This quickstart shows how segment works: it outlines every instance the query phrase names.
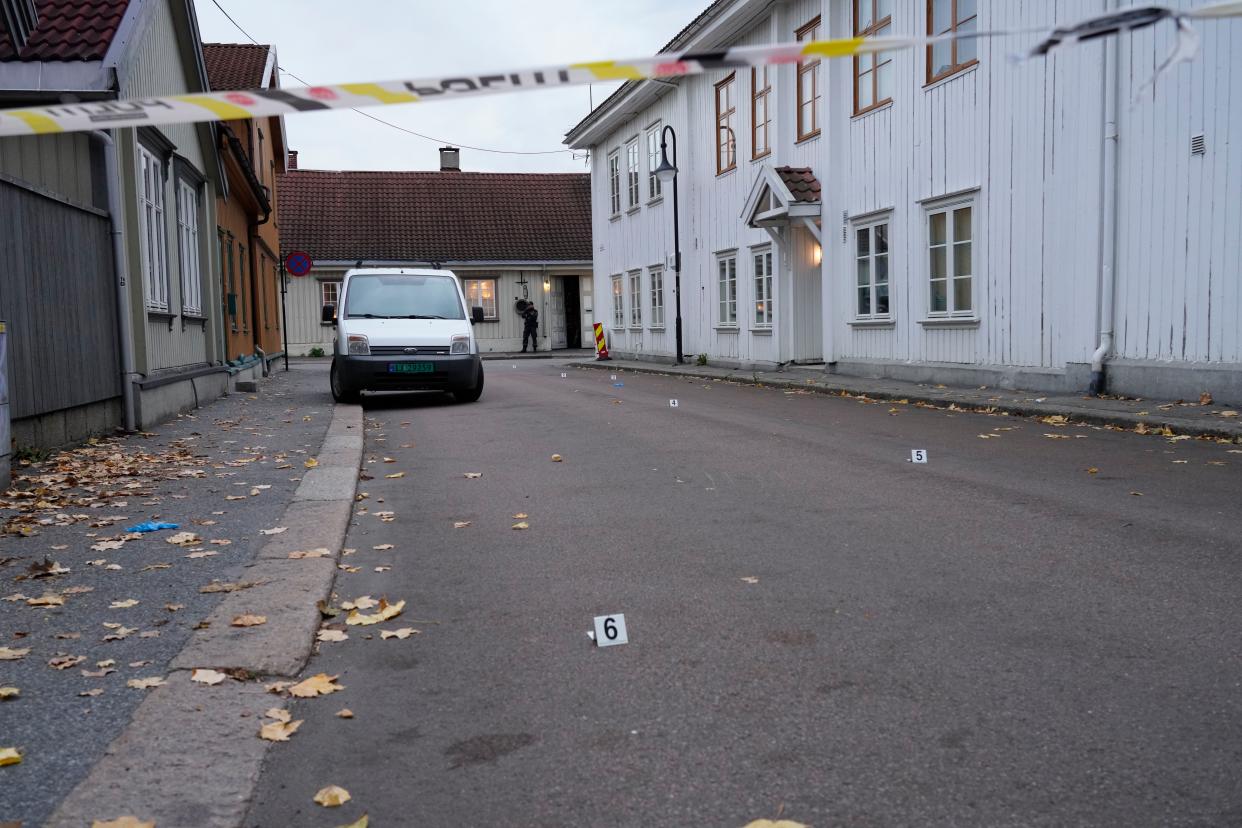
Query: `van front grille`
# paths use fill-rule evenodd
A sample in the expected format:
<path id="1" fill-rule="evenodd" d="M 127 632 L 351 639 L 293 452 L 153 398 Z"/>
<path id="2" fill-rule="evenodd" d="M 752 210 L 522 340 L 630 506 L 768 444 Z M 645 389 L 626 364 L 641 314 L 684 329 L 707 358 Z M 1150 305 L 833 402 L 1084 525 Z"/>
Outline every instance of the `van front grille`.
<path id="1" fill-rule="evenodd" d="M 373 356 L 399 356 L 411 358 L 424 355 L 447 355 L 451 352 L 449 346 L 371 346 L 370 351 Z"/>

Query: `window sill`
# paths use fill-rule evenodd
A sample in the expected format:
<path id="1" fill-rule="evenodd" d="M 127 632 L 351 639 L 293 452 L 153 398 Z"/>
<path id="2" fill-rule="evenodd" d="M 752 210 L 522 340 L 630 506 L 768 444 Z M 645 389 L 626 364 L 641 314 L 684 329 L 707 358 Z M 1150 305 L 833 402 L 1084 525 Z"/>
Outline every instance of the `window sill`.
<path id="1" fill-rule="evenodd" d="M 650 199 L 646 202 L 646 206 L 650 208 L 660 204 L 664 202 L 664 197 L 662 194 Z"/>
<path id="2" fill-rule="evenodd" d="M 636 204 L 626 209 L 626 215 L 632 215 L 640 211 L 641 205 Z"/>
<path id="3" fill-rule="evenodd" d="M 889 100 L 864 110 L 855 113 L 850 120 L 856 121 L 886 110 L 891 109 L 894 105 L 894 99 Z"/>
<path id="4" fill-rule="evenodd" d="M 752 164 L 763 161 L 771 157 L 773 151 L 769 150 L 759 155 L 753 156 L 750 160 Z"/>
<path id="5" fill-rule="evenodd" d="M 857 329 L 886 329 L 895 328 L 897 320 L 889 318 L 887 319 L 858 319 L 847 322 L 848 325 Z"/>
<path id="6" fill-rule="evenodd" d="M 177 314 L 167 310 L 147 307 L 146 312 L 147 316 L 151 318 L 164 319 L 170 319 L 175 318 Z"/>
<path id="7" fill-rule="evenodd" d="M 736 325 L 717 325 L 713 329 L 720 333 L 726 333 L 735 334 L 739 333 L 739 327 Z"/>
<path id="8" fill-rule="evenodd" d="M 967 329 L 978 328 L 981 320 L 977 317 L 933 317 L 917 321 L 918 323 L 926 328 L 947 329 Z"/>
<path id="9" fill-rule="evenodd" d="M 977 70 L 980 61 L 976 60 L 957 68 L 951 73 L 927 82 L 924 86 L 924 91 L 929 91 L 945 84 L 951 81 L 964 77 Z"/>
<path id="10" fill-rule="evenodd" d="M 770 326 L 764 326 L 751 329 L 750 334 L 760 336 L 772 336 L 774 332 L 773 328 Z"/>
<path id="11" fill-rule="evenodd" d="M 732 173 L 736 172 L 737 167 L 735 162 L 734 166 L 718 171 L 716 175 L 717 179 L 725 177 Z"/>
<path id="12" fill-rule="evenodd" d="M 660 325 L 661 326 L 652 326 L 648 328 L 649 331 L 655 333 L 661 333 L 666 330 L 664 326 Z"/>
<path id="13" fill-rule="evenodd" d="M 644 329 L 641 325 L 635 326 L 631 325 L 633 326 L 628 327 L 631 332 L 642 333 Z"/>
<path id="14" fill-rule="evenodd" d="M 798 138 L 795 143 L 798 145 L 811 141 L 820 137 L 821 131 L 817 129 L 813 132 Z"/>
<path id="15" fill-rule="evenodd" d="M 184 320 L 189 322 L 204 323 L 208 322 L 208 317 L 201 314 L 187 311 L 183 311 L 181 315 Z"/>
<path id="16" fill-rule="evenodd" d="M 618 222 L 621 218 L 621 213 L 615 213 L 610 216 L 609 221 L 612 222 Z"/>

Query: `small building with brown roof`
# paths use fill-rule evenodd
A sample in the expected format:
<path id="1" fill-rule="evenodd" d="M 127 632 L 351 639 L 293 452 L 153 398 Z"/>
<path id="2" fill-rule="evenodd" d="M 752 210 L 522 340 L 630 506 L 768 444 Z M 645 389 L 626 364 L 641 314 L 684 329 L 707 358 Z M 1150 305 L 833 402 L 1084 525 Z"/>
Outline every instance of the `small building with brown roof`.
<path id="1" fill-rule="evenodd" d="M 296 169 L 296 153 L 291 153 L 288 171 L 278 178 L 284 248 L 308 253 L 316 265 L 308 277 L 290 280 L 288 300 L 289 351 L 295 356 L 332 348 L 333 328 L 320 322 L 322 305 L 336 303 L 340 281 L 347 269 L 366 266 L 435 267 L 453 270 L 462 280 L 470 305 L 483 307 L 486 321 L 475 328 L 482 352 L 514 351 L 521 348 L 522 320 L 515 308 L 520 299 L 534 303 L 539 312 L 539 349 L 576 348 L 590 345 L 593 299 L 590 182 L 587 174 L 526 174 L 462 172 L 456 148 L 441 150 L 441 170 L 388 172 Z"/>

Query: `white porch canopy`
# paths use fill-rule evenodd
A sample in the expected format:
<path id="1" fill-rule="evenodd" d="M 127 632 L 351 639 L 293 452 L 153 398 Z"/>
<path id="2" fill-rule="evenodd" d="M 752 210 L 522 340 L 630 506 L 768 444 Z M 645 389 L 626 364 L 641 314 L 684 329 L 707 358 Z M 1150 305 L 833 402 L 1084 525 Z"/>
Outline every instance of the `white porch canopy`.
<path id="1" fill-rule="evenodd" d="M 820 186 L 811 168 L 775 167 L 763 165 L 757 175 L 741 216 L 749 226 L 766 230 L 779 246 L 785 243 L 785 227 L 801 223 L 812 235 L 822 245 Z"/>

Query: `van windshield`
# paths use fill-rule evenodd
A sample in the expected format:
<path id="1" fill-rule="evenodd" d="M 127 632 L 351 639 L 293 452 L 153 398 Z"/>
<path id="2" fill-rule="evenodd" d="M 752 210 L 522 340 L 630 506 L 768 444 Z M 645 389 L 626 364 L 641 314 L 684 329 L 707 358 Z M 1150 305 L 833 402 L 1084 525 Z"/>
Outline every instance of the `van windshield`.
<path id="1" fill-rule="evenodd" d="M 466 319 L 456 283 L 451 277 L 395 274 L 366 274 L 352 276 L 347 285 L 345 314 L 346 318 L 407 318 Z"/>

